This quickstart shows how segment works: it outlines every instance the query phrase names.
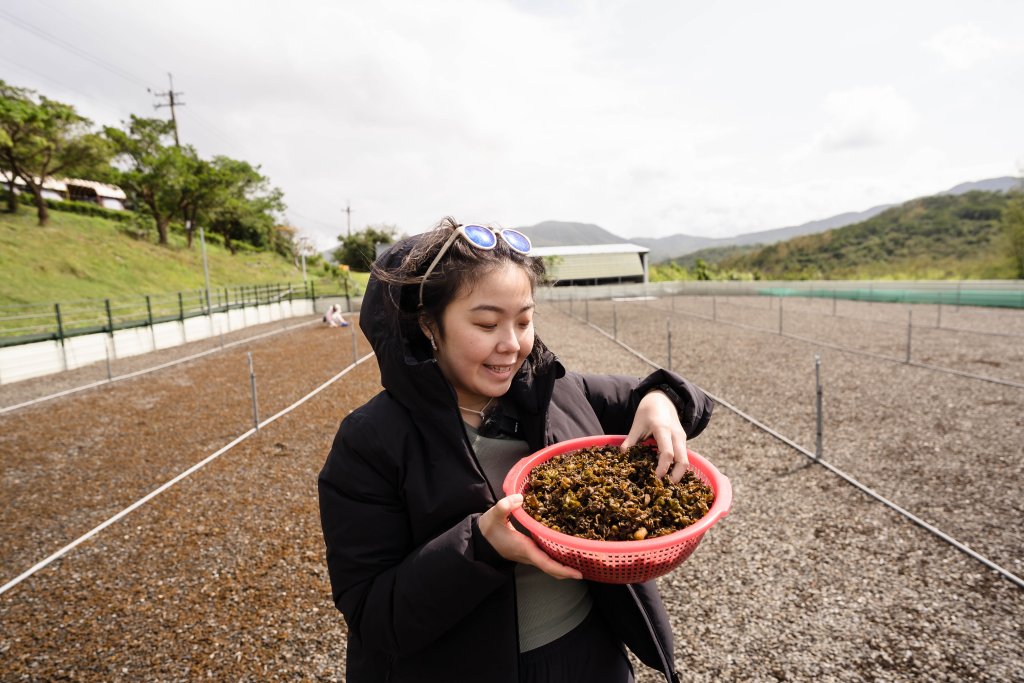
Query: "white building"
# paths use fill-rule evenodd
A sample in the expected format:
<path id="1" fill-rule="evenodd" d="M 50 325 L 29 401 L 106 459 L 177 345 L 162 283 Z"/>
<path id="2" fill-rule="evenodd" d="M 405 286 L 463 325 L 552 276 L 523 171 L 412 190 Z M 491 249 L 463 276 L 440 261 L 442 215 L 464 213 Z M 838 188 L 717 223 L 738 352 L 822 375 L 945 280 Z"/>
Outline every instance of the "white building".
<path id="1" fill-rule="evenodd" d="M 545 263 L 549 278 L 555 281 L 555 285 L 592 285 L 631 282 L 648 282 L 649 267 L 648 260 L 649 248 L 631 243 L 617 243 L 612 244 L 535 247 L 531 251 L 532 256 L 541 257 Z"/>

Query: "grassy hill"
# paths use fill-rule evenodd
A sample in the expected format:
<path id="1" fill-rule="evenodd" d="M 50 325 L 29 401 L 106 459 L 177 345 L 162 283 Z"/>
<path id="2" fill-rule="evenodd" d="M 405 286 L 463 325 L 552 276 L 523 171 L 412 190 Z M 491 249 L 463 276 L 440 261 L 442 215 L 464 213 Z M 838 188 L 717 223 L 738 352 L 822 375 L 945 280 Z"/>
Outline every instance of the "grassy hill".
<path id="1" fill-rule="evenodd" d="M 18 215 L 0 214 L 0 305 L 110 298 L 143 294 L 162 294 L 201 289 L 205 286 L 200 245 L 197 237 L 191 249 L 186 247 L 184 235 L 172 233 L 170 246 L 166 247 L 128 235 L 123 225 L 104 218 L 52 211 L 50 225 L 38 227 L 33 210 L 24 210 Z M 302 272 L 291 261 L 275 253 L 242 251 L 233 256 L 216 240 L 207 240 L 207 256 L 212 287 L 277 283 L 302 283 Z M 337 289 L 323 271 L 307 268 L 309 279 L 318 280 L 317 287 Z"/>
<path id="2" fill-rule="evenodd" d="M 763 279 L 994 279 L 1013 278 L 1015 272 L 1001 228 L 1001 214 L 1010 198 L 1006 193 L 975 191 L 960 195 L 938 195 L 914 200 L 888 210 L 866 221 L 818 234 L 803 236 L 748 252 L 725 251 L 701 255 L 720 273 L 753 274 Z"/>

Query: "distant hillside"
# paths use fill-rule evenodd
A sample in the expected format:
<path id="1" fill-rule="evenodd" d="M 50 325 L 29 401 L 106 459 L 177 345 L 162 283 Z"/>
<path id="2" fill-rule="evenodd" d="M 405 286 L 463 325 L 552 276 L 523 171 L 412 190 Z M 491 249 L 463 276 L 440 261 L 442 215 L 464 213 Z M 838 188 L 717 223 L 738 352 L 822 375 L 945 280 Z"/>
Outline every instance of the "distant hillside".
<path id="1" fill-rule="evenodd" d="M 37 227 L 34 212 L 26 210 L 17 215 L 0 214 L 0 305 L 48 302 L 64 302 L 88 298 L 114 298 L 199 290 L 205 286 L 200 247 L 197 240 L 192 249 L 185 248 L 183 235 L 171 233 L 171 245 L 162 247 L 146 240 L 135 239 L 124 232 L 124 226 L 104 218 L 52 211 L 49 226 Z M 292 262 L 275 253 L 241 250 L 233 256 L 212 235 L 206 244 L 212 288 L 277 283 L 302 283 L 302 272 Z M 309 269 L 308 276 L 313 279 L 322 274 Z"/>
<path id="2" fill-rule="evenodd" d="M 738 245 L 767 245 L 804 235 L 815 234 L 837 228 L 862 222 L 880 214 L 895 205 L 881 205 L 861 211 L 852 211 L 798 225 L 742 234 L 726 238 L 711 238 L 680 233 L 662 238 L 650 238 L 640 237 L 624 239 L 596 225 L 590 224 L 555 221 L 547 221 L 534 226 L 518 228 L 528 235 L 536 246 L 554 246 L 619 243 L 628 242 L 648 247 L 650 251 L 650 263 L 657 263 L 669 260 L 680 262 L 679 257 L 707 249 L 714 249 L 713 258 L 721 256 L 720 248 Z M 1001 177 L 960 184 L 939 194 L 944 195 L 958 195 L 973 191 L 1003 192 L 1019 187 L 1022 180 L 1014 177 Z"/>
<path id="3" fill-rule="evenodd" d="M 729 258 L 753 253 L 758 251 L 766 245 L 730 245 L 718 247 L 710 247 L 686 254 L 662 263 L 673 263 L 688 269 L 694 268 L 698 259 L 702 260 L 709 264 L 717 264 Z"/>
<path id="4" fill-rule="evenodd" d="M 979 181 L 963 183 L 939 194 L 948 195 L 958 195 L 977 190 L 991 192 L 1005 192 L 1017 189 L 1024 189 L 1021 178 L 1007 176 Z"/>
<path id="5" fill-rule="evenodd" d="M 914 200 L 886 210 L 877 216 L 857 224 L 772 244 L 750 253 L 727 256 L 717 262 L 721 271 L 748 272 L 765 279 L 854 279 L 888 277 L 921 279 L 940 278 L 1013 278 L 1013 267 L 1003 241 L 1000 218 L 1009 198 L 1004 192 L 986 192 L 974 190 L 963 193 L 948 193 Z"/>

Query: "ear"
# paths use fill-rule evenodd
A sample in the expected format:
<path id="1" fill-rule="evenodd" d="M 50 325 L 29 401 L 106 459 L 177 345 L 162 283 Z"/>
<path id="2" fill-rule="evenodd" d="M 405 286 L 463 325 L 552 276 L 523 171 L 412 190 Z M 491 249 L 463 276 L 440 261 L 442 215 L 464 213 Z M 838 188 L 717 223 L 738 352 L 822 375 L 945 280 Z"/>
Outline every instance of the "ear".
<path id="1" fill-rule="evenodd" d="M 425 337 L 426 337 L 433 343 L 435 335 L 435 331 L 432 325 L 428 320 L 425 314 L 421 313 L 418 318 L 418 323 L 421 330 Z"/>

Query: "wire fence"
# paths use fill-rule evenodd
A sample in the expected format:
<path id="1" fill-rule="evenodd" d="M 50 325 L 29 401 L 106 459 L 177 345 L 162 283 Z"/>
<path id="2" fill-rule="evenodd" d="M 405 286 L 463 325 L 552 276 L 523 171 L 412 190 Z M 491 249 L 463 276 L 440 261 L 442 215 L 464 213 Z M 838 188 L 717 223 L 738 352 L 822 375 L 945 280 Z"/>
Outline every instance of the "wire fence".
<path id="1" fill-rule="evenodd" d="M 303 299 L 315 299 L 317 295 L 314 282 L 302 282 L 225 287 L 207 290 L 203 289 L 164 294 L 38 304 L 0 305 L 0 348 L 51 340 L 62 342 L 68 338 L 99 333 L 113 333 L 118 330 L 152 326 L 160 323 L 177 321 L 250 307 Z"/>
<path id="2" fill-rule="evenodd" d="M 538 298 L 548 301 L 571 299 L 603 299 L 621 297 L 686 295 L 699 296 L 759 296 L 849 300 L 871 302 L 939 304 L 951 306 L 970 306 L 1012 308 L 1024 309 L 1024 280 L 903 281 L 681 281 L 615 284 L 580 287 L 570 285 L 543 288 Z"/>

